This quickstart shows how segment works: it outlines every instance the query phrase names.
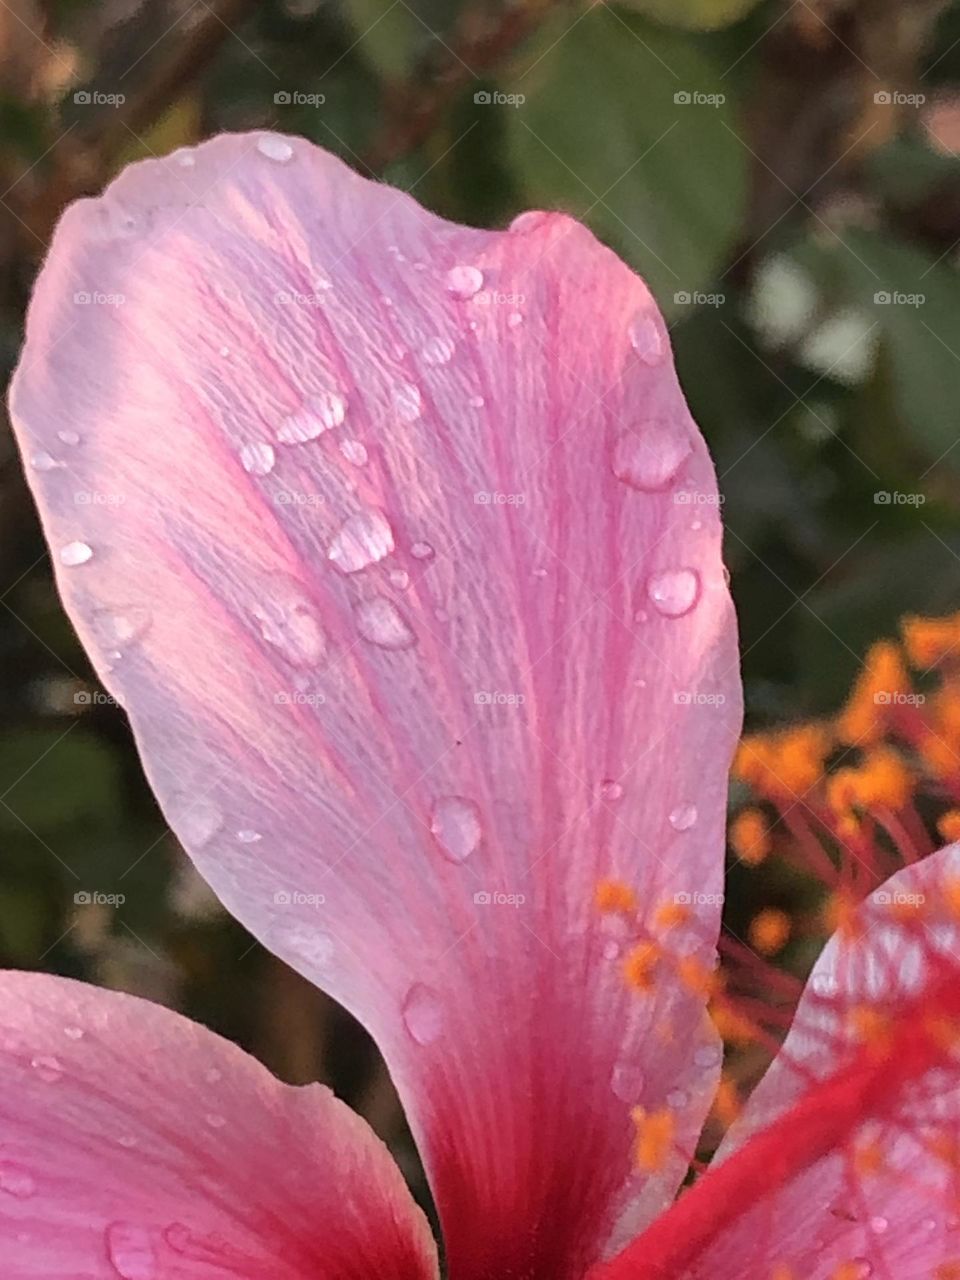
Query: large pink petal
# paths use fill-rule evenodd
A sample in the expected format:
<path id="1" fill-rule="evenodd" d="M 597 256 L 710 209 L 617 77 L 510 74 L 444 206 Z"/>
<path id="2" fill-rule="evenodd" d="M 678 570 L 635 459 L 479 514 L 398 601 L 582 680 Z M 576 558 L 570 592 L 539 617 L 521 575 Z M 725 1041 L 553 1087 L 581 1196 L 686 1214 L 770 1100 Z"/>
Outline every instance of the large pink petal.
<path id="1" fill-rule="evenodd" d="M 149 775 L 172 826 L 227 906 L 273 950 L 354 1010 L 376 1037 L 399 1084 L 438 1199 L 454 1276 L 579 1275 L 628 1203 L 640 1222 L 673 1196 L 708 1102 L 719 1059 L 697 997 L 666 981 L 645 998 L 624 989 L 617 938 L 591 906 L 597 879 L 614 876 L 639 885 L 643 920 L 680 894 L 693 902 L 693 920 L 677 945 L 711 955 L 718 924 L 726 773 L 740 718 L 734 624 L 720 559 L 721 532 L 712 466 L 677 386 L 664 325 L 643 283 L 584 229 L 561 215 L 527 214 L 504 233 L 452 226 L 302 141 L 265 134 L 221 137 L 189 153 L 129 168 L 100 200 L 77 203 L 64 217 L 35 295 L 11 402 L 67 605 L 107 684 L 129 710 Z M 647 1183 L 631 1176 L 629 1105 L 675 1108 L 680 1151 Z"/>
<path id="2" fill-rule="evenodd" d="M 297 1088 L 281 1084 L 243 1051 L 181 1016 L 144 1000 L 45 975 L 8 972 L 0 975 L 0 1264 L 4 1280 L 365 1280 L 372 1276 L 403 1280 L 437 1276 L 435 1247 L 423 1215 L 414 1205 L 394 1162 L 363 1121 L 319 1085 Z"/>
<path id="3" fill-rule="evenodd" d="M 960 1274 L 960 1056 L 960 846 L 954 845 L 895 875 L 860 907 L 855 928 L 832 938 L 816 964 L 783 1047 L 700 1184 L 606 1270 L 598 1270 L 596 1280 L 871 1280 L 951 1280 Z"/>

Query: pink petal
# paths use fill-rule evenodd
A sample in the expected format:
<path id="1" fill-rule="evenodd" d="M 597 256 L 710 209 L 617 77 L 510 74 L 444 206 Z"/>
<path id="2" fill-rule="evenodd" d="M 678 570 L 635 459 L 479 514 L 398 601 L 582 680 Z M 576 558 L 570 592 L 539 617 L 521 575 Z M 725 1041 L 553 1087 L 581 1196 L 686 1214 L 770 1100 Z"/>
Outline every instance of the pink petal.
<path id="1" fill-rule="evenodd" d="M 663 322 L 642 282 L 580 226 L 561 215 L 526 214 L 507 232 L 454 227 L 301 140 L 263 135 L 223 136 L 181 157 L 131 166 L 100 200 L 77 203 L 64 217 L 35 295 L 11 402 L 69 611 L 109 687 L 129 710 L 149 776 L 172 826 L 227 907 L 273 950 L 353 1010 L 378 1039 L 401 1091 L 437 1195 L 452 1269 L 458 1279 L 533 1273 L 579 1276 L 629 1201 L 639 1223 L 673 1197 L 719 1069 L 700 999 L 665 983 L 649 998 L 624 989 L 616 932 L 592 910 L 595 882 L 611 875 L 639 885 L 643 920 L 681 894 L 695 906 L 683 946 L 711 955 L 718 925 L 727 767 L 739 724 L 737 659 L 712 464 L 679 392 Z M 631 1175 L 629 1106 L 674 1106 L 682 1151 L 648 1182 Z"/>
<path id="2" fill-rule="evenodd" d="M 281 1084 L 247 1054 L 202 1027 L 148 1001 L 45 975 L 6 972 L 0 976 L 0 1246 L 4 1280 L 229 1280 L 364 1280 L 372 1275 L 400 1280 L 438 1275 L 434 1245 L 422 1214 L 413 1203 L 394 1162 L 363 1121 L 319 1085 L 297 1088 Z"/>
<path id="3" fill-rule="evenodd" d="M 817 1280 L 944 1280 L 960 1273 L 960 1080 L 956 1047 L 960 996 L 960 931 L 956 906 L 960 875 L 960 846 L 954 845 L 898 873 L 861 905 L 857 932 L 832 938 L 816 964 L 783 1047 L 716 1157 L 710 1173 L 643 1237 L 594 1277 L 598 1280 L 767 1280 L 778 1277 Z"/>

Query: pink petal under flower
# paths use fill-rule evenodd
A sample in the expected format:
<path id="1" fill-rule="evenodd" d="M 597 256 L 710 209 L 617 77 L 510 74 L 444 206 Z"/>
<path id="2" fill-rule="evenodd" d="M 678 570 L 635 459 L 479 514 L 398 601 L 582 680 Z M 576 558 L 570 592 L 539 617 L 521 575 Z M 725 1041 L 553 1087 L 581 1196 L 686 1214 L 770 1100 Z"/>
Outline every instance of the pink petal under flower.
<path id="1" fill-rule="evenodd" d="M 960 1022 L 960 924 L 957 917 L 960 847 L 956 844 L 898 873 L 861 905 L 854 925 L 828 942 L 812 973 L 785 1043 L 699 1185 L 606 1269 L 598 1269 L 595 1280 L 942 1280 L 960 1275 L 960 1059 L 957 1048 Z"/>
<path id="2" fill-rule="evenodd" d="M 140 999 L 41 974 L 0 973 L 0 1265 L 5 1280 L 343 1280 L 436 1278 L 436 1250 L 426 1220 L 411 1199 L 395 1163 L 364 1122 L 319 1084 L 299 1089 L 282 1084 L 239 1048 L 169 1010 Z"/>
<path id="3" fill-rule="evenodd" d="M 452 226 L 297 138 L 227 135 L 186 154 L 130 167 L 100 200 L 80 202 L 65 214 L 36 291 L 11 405 L 68 608 L 106 683 L 129 711 L 151 782 L 174 830 L 228 908 L 273 950 L 360 1016 L 386 1055 L 428 1167 L 456 1280 L 536 1274 L 579 1277 L 630 1203 L 637 1224 L 673 1197 L 708 1104 L 720 1057 L 699 998 L 666 981 L 645 998 L 624 988 L 618 931 L 591 906 L 597 880 L 612 876 L 637 885 L 644 922 L 680 894 L 693 914 L 679 945 L 710 958 L 718 929 L 727 766 L 739 726 L 737 656 L 712 465 L 678 388 L 663 322 L 642 282 L 582 227 L 561 215 L 527 213 L 503 233 Z M 633 1177 L 629 1107 L 637 1103 L 676 1111 L 679 1151 L 656 1178 Z"/>

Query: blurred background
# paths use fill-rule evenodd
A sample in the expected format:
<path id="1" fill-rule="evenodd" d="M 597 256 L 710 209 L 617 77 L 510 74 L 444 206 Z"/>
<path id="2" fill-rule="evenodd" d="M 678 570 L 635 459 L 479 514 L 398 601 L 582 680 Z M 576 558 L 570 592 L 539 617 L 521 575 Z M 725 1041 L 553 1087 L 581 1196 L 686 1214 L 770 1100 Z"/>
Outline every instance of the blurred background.
<path id="1" fill-rule="evenodd" d="M 960 4 L 944 0 L 6 0 L 0 7 L 0 353 L 8 374 L 21 341 L 23 307 L 58 213 L 73 197 L 98 191 L 127 162 L 219 132 L 265 126 L 304 135 L 450 218 L 494 228 L 528 207 L 564 208 L 583 219 L 646 277 L 666 313 L 684 388 L 718 465 L 727 531 L 726 551 L 741 627 L 749 729 L 813 724 L 818 737 L 802 762 L 817 773 L 864 760 L 857 735 L 833 733 L 837 715 L 857 681 L 876 674 L 871 644 L 897 635 L 902 616 L 947 614 L 960 606 Z M 0 425 L 0 965 L 50 970 L 141 993 L 184 1010 L 255 1052 L 288 1081 L 327 1079 L 415 1168 L 389 1082 L 362 1030 L 268 954 L 221 911 L 181 854 L 145 787 L 123 713 L 105 696 L 57 603 L 48 559 L 6 423 Z M 796 928 L 815 894 L 791 860 L 767 860 L 767 846 L 797 836 L 758 768 L 741 768 L 732 800 L 742 822 L 731 856 L 730 935 L 802 975 L 819 938 L 817 927 Z M 914 719 L 896 758 L 911 773 L 909 838 L 920 847 L 949 825 L 960 754 L 951 744 L 937 771 L 914 748 L 927 731 L 952 744 L 946 727 Z M 925 652 L 916 688 L 949 685 L 942 663 L 955 620 L 936 632 L 945 639 Z M 868 827 L 890 853 L 890 823 Z"/>

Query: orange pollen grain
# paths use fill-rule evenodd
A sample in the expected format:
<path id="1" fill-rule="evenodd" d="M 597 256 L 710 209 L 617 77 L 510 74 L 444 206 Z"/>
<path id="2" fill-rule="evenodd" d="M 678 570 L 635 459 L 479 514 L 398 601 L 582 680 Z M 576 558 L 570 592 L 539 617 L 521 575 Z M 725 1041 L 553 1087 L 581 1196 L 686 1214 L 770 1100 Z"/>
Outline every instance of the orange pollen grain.
<path id="1" fill-rule="evenodd" d="M 678 958 L 676 968 L 678 977 L 683 986 L 695 994 L 709 996 L 715 993 L 721 985 L 721 981 L 716 972 L 708 968 L 703 962 L 692 956 Z"/>
<path id="2" fill-rule="evenodd" d="M 674 1139 L 675 1125 L 673 1113 L 668 1108 L 650 1112 L 642 1107 L 637 1107 L 630 1113 L 636 1128 L 635 1157 L 638 1167 L 651 1173 L 662 1169 L 671 1151 Z"/>
<path id="3" fill-rule="evenodd" d="M 825 760 L 832 744 L 832 738 L 826 727 L 819 724 L 807 724 L 776 733 L 751 735 L 742 741 L 734 759 L 733 772 L 735 777 L 750 784 L 759 794 L 781 799 L 799 797 L 811 789 L 822 776 Z"/>
<path id="4" fill-rule="evenodd" d="M 741 812 L 732 822 L 729 835 L 731 847 L 738 858 L 747 865 L 754 866 L 763 861 L 770 853 L 771 843 L 768 827 L 765 818 L 759 810 L 750 808 Z"/>
<path id="5" fill-rule="evenodd" d="M 871 646 L 866 656 L 863 670 L 855 683 L 852 693 L 837 720 L 837 733 L 841 742 L 851 745 L 864 746 L 878 742 L 884 735 L 888 707 L 892 706 L 897 696 L 911 692 L 911 683 L 901 658 L 898 646 L 890 641 L 882 641 Z"/>
<path id="6" fill-rule="evenodd" d="M 792 927 L 790 918 L 785 911 L 774 908 L 768 908 L 759 912 L 752 920 L 749 927 L 749 940 L 754 949 L 764 955 L 771 956 L 782 950 L 789 939 Z"/>
<path id="7" fill-rule="evenodd" d="M 856 1150 L 854 1156 L 854 1165 L 857 1172 L 863 1176 L 880 1174 L 885 1166 L 885 1159 L 883 1151 L 879 1143 L 874 1142 L 861 1144 Z"/>
<path id="8" fill-rule="evenodd" d="M 653 941 L 646 941 L 632 948 L 624 960 L 624 970 L 627 983 L 639 991 L 649 993 L 655 987 L 655 975 L 661 959 L 661 950 Z"/>
<path id="9" fill-rule="evenodd" d="M 690 908 L 681 903 L 671 902 L 666 902 L 657 908 L 654 918 L 654 926 L 659 929 L 666 930 L 686 924 L 690 919 L 691 915 Z"/>
<path id="10" fill-rule="evenodd" d="M 634 913 L 637 908 L 637 901 L 635 892 L 628 884 L 614 879 L 603 879 L 597 885 L 595 891 L 595 905 L 600 912 L 607 913 Z"/>
<path id="11" fill-rule="evenodd" d="M 887 1015 L 869 1005 L 861 1005 L 853 1008 L 849 1014 L 849 1023 L 852 1031 L 856 1038 L 871 1049 L 882 1054 L 888 1050 L 891 1040 L 891 1022 Z"/>
<path id="12" fill-rule="evenodd" d="M 912 616 L 904 618 L 901 623 L 904 646 L 910 663 L 917 668 L 925 668 L 938 664 L 949 656 L 960 657 L 960 613 L 951 617 L 939 618 L 927 618 Z"/>
<path id="13" fill-rule="evenodd" d="M 732 1080 L 725 1076 L 720 1081 L 713 1104 L 713 1112 L 721 1124 L 726 1128 L 730 1127 L 740 1114 L 742 1105 L 738 1088 Z"/>
<path id="14" fill-rule="evenodd" d="M 939 819 L 937 824 L 938 830 L 943 839 L 951 843 L 960 840 L 960 810 L 952 809 L 943 814 Z"/>

